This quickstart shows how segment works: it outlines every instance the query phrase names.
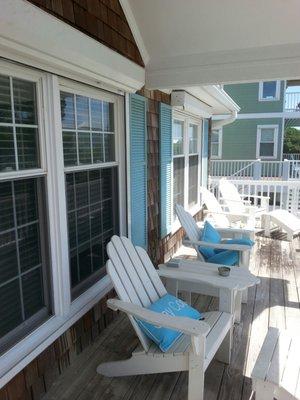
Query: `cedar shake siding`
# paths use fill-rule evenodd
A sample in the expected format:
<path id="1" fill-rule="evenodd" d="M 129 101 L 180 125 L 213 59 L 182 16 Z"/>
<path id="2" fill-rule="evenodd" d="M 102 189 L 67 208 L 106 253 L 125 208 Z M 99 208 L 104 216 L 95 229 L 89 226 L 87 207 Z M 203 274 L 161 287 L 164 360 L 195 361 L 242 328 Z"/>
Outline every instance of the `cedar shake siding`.
<path id="1" fill-rule="evenodd" d="M 121 6 L 118 0 L 27 0 L 30 2 L 93 38 L 141 66 L 144 67 L 143 61 Z"/>
<path id="2" fill-rule="evenodd" d="M 29 364 L 4 387 L 0 391 L 0 400 L 40 400 L 49 389 L 56 378 L 60 374 L 74 362 L 79 354 L 95 341 L 98 336 L 115 317 L 116 313 L 107 307 L 106 302 L 108 298 L 116 297 L 115 291 L 111 290 L 107 295 L 52 344 L 47 348 L 35 359 Z"/>
<path id="3" fill-rule="evenodd" d="M 170 104 L 171 99 L 169 95 L 157 90 L 153 91 L 142 89 L 138 93 L 148 99 L 147 120 L 147 133 L 148 139 L 147 143 L 148 153 L 148 213 L 148 253 L 150 257 L 155 265 L 169 260 L 182 244 L 182 239 L 185 231 L 181 228 L 173 234 L 169 234 L 163 238 L 160 237 L 160 200 L 159 172 L 160 165 L 159 158 L 159 102 Z M 198 220 L 202 219 L 202 213 L 201 211 L 194 217 Z"/>

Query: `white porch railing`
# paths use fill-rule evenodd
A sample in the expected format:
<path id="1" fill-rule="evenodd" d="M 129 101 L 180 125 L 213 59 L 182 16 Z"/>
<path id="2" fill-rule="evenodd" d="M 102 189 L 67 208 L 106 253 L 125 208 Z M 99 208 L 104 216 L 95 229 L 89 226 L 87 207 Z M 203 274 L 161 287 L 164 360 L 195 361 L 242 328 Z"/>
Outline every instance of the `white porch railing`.
<path id="1" fill-rule="evenodd" d="M 242 195 L 249 195 L 249 198 L 254 205 L 258 206 L 259 199 L 255 198 L 251 199 L 251 195 L 265 195 L 270 197 L 269 203 L 270 211 L 276 209 L 284 209 L 296 215 L 300 216 L 300 186 L 298 182 L 292 181 L 285 181 L 245 180 L 235 180 L 232 181 L 237 187 L 239 191 Z M 211 178 L 210 183 L 211 189 L 219 200 L 221 196 L 218 187 L 218 179 Z"/>
<path id="2" fill-rule="evenodd" d="M 226 177 L 232 179 L 275 180 L 281 180 L 285 181 L 290 180 L 300 180 L 300 160 L 269 161 L 257 160 L 210 160 L 210 176 L 213 178 L 217 178 Z"/>
<path id="3" fill-rule="evenodd" d="M 290 92 L 285 94 L 285 110 L 288 111 L 300 111 L 300 92 Z"/>
<path id="4" fill-rule="evenodd" d="M 296 160 L 294 161 L 300 160 L 300 153 L 283 153 L 283 160 L 287 159 L 288 160 Z"/>

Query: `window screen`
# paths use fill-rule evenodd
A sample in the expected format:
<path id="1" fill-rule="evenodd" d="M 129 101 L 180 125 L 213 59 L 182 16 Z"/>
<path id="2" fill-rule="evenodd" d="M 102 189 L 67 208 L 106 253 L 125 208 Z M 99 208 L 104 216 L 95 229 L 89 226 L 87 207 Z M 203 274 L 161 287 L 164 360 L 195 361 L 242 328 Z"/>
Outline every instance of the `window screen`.
<path id="1" fill-rule="evenodd" d="M 45 248 L 46 238 L 45 225 L 42 208 L 45 200 L 43 196 L 44 191 L 43 178 L 32 178 L 21 180 L 0 182 L 0 305 L 0 334 L 1 338 L 37 313 L 44 310 L 46 314 L 49 313 L 47 297 L 45 293 L 47 289 L 45 282 L 46 274 L 45 269 L 46 265 Z"/>
<path id="2" fill-rule="evenodd" d="M 0 75 L 0 172 L 7 172 L 15 170 L 21 170 L 38 168 L 40 164 L 38 152 L 38 126 L 36 96 L 36 83 L 18 79 L 13 77 Z"/>
<path id="3" fill-rule="evenodd" d="M 267 82 L 263 82 L 262 93 L 262 98 L 265 99 L 272 99 L 276 98 L 276 95 L 277 81 L 269 81 Z"/>

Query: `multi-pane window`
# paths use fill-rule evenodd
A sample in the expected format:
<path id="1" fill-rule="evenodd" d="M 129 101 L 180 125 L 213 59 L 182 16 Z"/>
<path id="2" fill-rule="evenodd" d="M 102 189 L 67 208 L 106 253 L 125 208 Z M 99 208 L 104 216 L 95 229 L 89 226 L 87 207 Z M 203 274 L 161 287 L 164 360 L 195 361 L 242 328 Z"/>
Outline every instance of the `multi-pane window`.
<path id="1" fill-rule="evenodd" d="M 12 341 L 17 339 L 34 326 L 30 321 L 40 321 L 49 315 L 51 308 L 49 302 L 47 279 L 47 260 L 47 220 L 45 212 L 45 173 L 40 170 L 40 154 L 37 92 L 37 83 L 11 76 L 0 75 L 0 226 L 0 348 L 2 349 Z M 27 178 L 20 178 L 23 170 L 28 170 Z"/>
<path id="2" fill-rule="evenodd" d="M 222 129 L 214 129 L 213 131 L 212 129 L 211 140 L 211 158 L 215 159 L 220 158 L 221 158 L 222 154 Z"/>
<path id="3" fill-rule="evenodd" d="M 260 82 L 259 85 L 259 100 L 262 101 L 270 101 L 279 100 L 280 94 L 280 81 L 266 81 L 264 82 Z"/>
<path id="4" fill-rule="evenodd" d="M 112 235 L 118 233 L 119 226 L 118 205 L 118 167 L 110 165 L 116 162 L 114 123 L 114 103 L 100 99 L 67 92 L 61 92 L 61 112 L 66 188 L 68 223 L 70 271 L 72 292 L 73 298 L 97 279 L 105 274 L 104 265 L 106 261 L 106 244 Z M 83 169 L 78 171 L 78 166 L 82 166 Z"/>
<path id="5" fill-rule="evenodd" d="M 185 165 L 184 146 L 184 122 L 180 120 L 174 120 L 173 123 L 173 202 L 174 208 L 173 212 L 174 214 L 174 219 L 176 215 L 175 206 L 177 204 L 184 205 L 184 169 Z"/>
<path id="6" fill-rule="evenodd" d="M 61 108 L 63 136 L 64 158 L 65 166 L 75 166 L 90 164 L 95 164 L 115 161 L 115 147 L 114 120 L 113 103 L 85 96 L 65 92 L 61 92 Z"/>
<path id="7" fill-rule="evenodd" d="M 40 164 L 38 152 L 38 131 L 36 89 L 36 83 L 4 75 L 0 75 L 0 172 L 7 172 L 16 170 L 31 169 L 38 168 Z"/>
<path id="8" fill-rule="evenodd" d="M 173 121 L 173 129 L 172 133 L 173 139 L 173 219 L 176 219 L 175 207 L 177 203 L 187 208 L 191 208 L 198 204 L 200 165 L 200 142 L 201 126 L 199 123 L 193 122 L 188 118 L 175 118 Z"/>
<path id="9" fill-rule="evenodd" d="M 261 125 L 257 127 L 257 158 L 276 158 L 277 154 L 277 145 L 278 129 L 278 125 Z"/>

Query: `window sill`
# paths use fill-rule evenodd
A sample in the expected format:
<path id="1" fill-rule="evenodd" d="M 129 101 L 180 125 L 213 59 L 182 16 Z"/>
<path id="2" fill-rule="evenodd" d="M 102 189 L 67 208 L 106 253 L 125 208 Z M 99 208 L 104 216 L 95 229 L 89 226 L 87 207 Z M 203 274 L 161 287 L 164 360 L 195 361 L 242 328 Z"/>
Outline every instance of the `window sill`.
<path id="1" fill-rule="evenodd" d="M 12 347 L 0 357 L 0 365 L 5 366 L 1 371 L 0 384 L 1 388 L 28 364 L 50 345 L 88 311 L 106 294 L 112 289 L 112 284 L 109 277 L 106 276 L 90 288 L 70 304 L 69 314 L 63 315 L 55 315 L 51 317 L 44 323 Z"/>

